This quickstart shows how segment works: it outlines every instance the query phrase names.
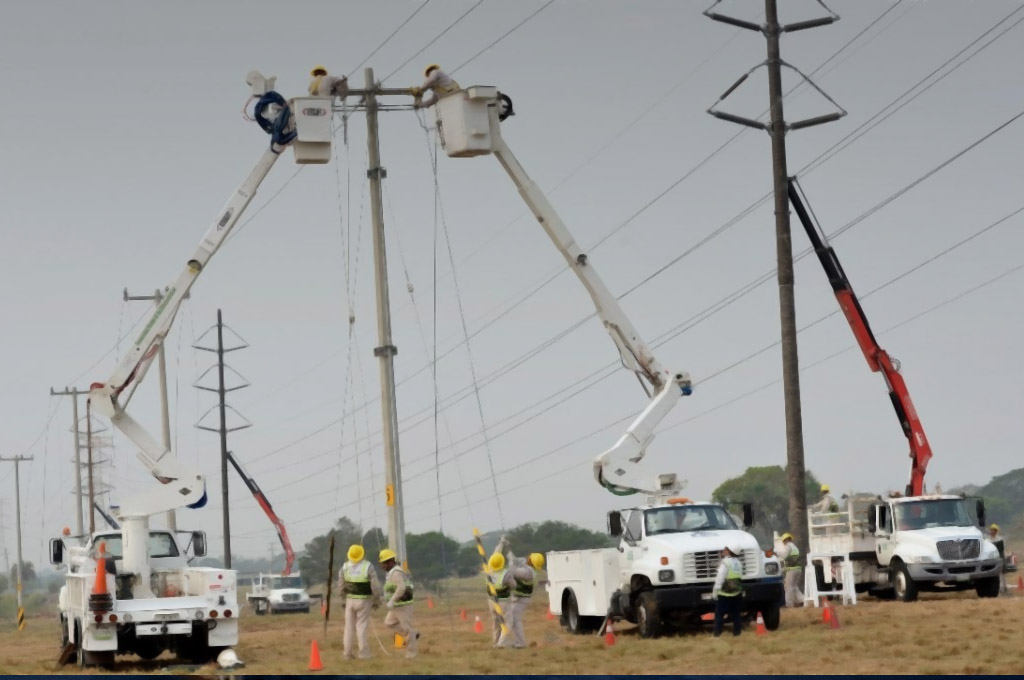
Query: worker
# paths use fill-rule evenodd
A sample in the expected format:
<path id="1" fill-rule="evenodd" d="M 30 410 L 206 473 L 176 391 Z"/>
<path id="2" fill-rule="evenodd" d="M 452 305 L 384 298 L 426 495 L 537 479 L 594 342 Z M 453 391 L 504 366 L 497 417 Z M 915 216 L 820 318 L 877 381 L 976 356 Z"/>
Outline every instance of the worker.
<path id="1" fill-rule="evenodd" d="M 715 602 L 715 613 L 713 633 L 715 637 L 719 637 L 722 632 L 725 615 L 728 614 L 733 625 L 733 636 L 741 635 L 742 574 L 742 564 L 737 558 L 741 553 L 738 549 L 726 547 L 723 551 L 712 593 L 712 598 Z"/>
<path id="2" fill-rule="evenodd" d="M 839 512 L 839 507 L 837 503 L 830 493 L 830 487 L 826 484 L 821 484 L 820 491 L 822 495 L 820 500 L 809 509 L 813 512 L 823 512 L 835 513 Z"/>
<path id="3" fill-rule="evenodd" d="M 411 606 L 414 600 L 414 589 L 412 581 L 403 569 L 397 565 L 397 554 L 388 548 L 380 551 L 379 562 L 387 574 L 384 589 L 388 612 L 384 621 L 385 627 L 401 635 L 407 642 L 406 658 L 414 658 L 417 654 L 419 632 L 413 628 L 412 611 Z"/>
<path id="4" fill-rule="evenodd" d="M 358 638 L 359 659 L 371 659 L 368 637 L 371 608 L 375 609 L 380 606 L 381 590 L 376 570 L 370 562 L 364 559 L 365 553 L 363 545 L 353 544 L 348 548 L 347 559 L 339 573 L 339 590 L 345 609 L 343 659 L 352 660 L 353 637 Z"/>
<path id="5" fill-rule="evenodd" d="M 511 620 L 505 622 L 512 640 L 505 636 L 499 641 L 499 646 L 511 646 L 517 648 L 523 648 L 527 647 L 523 627 L 523 620 L 532 597 L 537 570 L 544 568 L 544 556 L 539 553 L 531 553 L 528 558 L 515 558 L 515 566 L 509 569 L 505 577 L 505 581 L 511 588 L 510 606 Z"/>
<path id="6" fill-rule="evenodd" d="M 411 88 L 413 96 L 417 98 L 414 108 L 427 108 L 434 105 L 440 98 L 457 92 L 461 89 L 458 83 L 442 70 L 438 64 L 429 64 L 424 71 L 425 79 L 421 86 Z M 429 100 L 420 102 L 419 98 L 427 89 L 434 95 Z"/>
<path id="7" fill-rule="evenodd" d="M 504 621 L 507 629 L 509 624 L 511 587 L 506 581 L 507 574 L 505 553 L 508 541 L 507 536 L 503 535 L 488 561 L 489 572 L 486 576 L 488 587 L 488 608 L 492 615 L 492 643 L 496 648 L 500 641 L 502 632 L 500 624 Z M 499 618 L 497 606 L 501 611 L 501 620 Z"/>
<path id="8" fill-rule="evenodd" d="M 310 71 L 311 79 L 307 92 L 312 96 L 324 96 L 322 97 L 346 96 L 348 90 L 347 81 L 347 76 L 335 77 L 329 75 L 327 69 L 321 65 L 317 65 Z"/>
<path id="9" fill-rule="evenodd" d="M 799 548 L 794 543 L 792 534 L 788 533 L 782 534 L 783 549 L 778 553 L 784 564 L 785 574 L 785 603 L 787 607 L 798 607 L 803 606 L 803 594 L 800 588 L 800 579 L 802 572 L 802 568 Z"/>
<path id="10" fill-rule="evenodd" d="M 1000 533 L 1000 528 L 998 524 L 993 523 L 988 527 L 989 532 L 987 537 L 989 541 L 993 543 L 999 551 L 999 555 L 1002 562 L 999 572 L 1000 588 L 1000 594 L 1008 594 L 1008 587 L 1006 583 L 1005 570 L 1005 561 L 1006 556 L 1004 539 Z"/>

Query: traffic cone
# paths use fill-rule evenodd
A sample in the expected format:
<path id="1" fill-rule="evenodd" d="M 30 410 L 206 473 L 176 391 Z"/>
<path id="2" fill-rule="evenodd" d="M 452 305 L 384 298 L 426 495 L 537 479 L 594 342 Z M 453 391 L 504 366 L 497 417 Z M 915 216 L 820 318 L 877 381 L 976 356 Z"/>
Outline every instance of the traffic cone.
<path id="1" fill-rule="evenodd" d="M 830 624 L 831 620 L 831 603 L 823 605 L 823 617 L 822 622 L 825 624 Z"/>
<path id="2" fill-rule="evenodd" d="M 311 646 L 311 655 L 308 670 L 315 671 L 323 670 L 323 666 L 320 657 L 317 640 L 313 638 Z"/>
<path id="3" fill-rule="evenodd" d="M 840 628 L 839 619 L 834 607 L 831 603 L 829 606 L 830 613 L 829 618 L 832 631 Z"/>
<path id="4" fill-rule="evenodd" d="M 605 640 L 606 646 L 610 646 L 614 645 L 616 641 L 611 620 L 609 619 L 606 625 Z"/>
<path id="5" fill-rule="evenodd" d="M 433 609 L 434 607 L 434 603 L 432 598 L 428 596 L 427 601 L 427 605 L 428 609 Z"/>
<path id="6" fill-rule="evenodd" d="M 320 606 L 321 611 L 321 615 L 325 617 L 326 615 L 326 601 L 322 599 L 321 602 L 321 608 Z"/>
<path id="7" fill-rule="evenodd" d="M 109 592 L 107 587 L 106 568 L 106 542 L 100 542 L 99 547 L 94 585 L 91 593 L 89 597 L 89 610 L 95 612 L 107 612 L 111 610 L 113 606 L 113 599 Z"/>
<path id="8" fill-rule="evenodd" d="M 394 638 L 394 645 L 396 649 L 400 649 L 406 646 L 406 641 L 404 637 L 399 633 L 395 633 Z"/>
<path id="9" fill-rule="evenodd" d="M 475 616 L 474 629 L 474 633 L 483 633 L 483 625 L 481 620 L 479 616 Z"/>
<path id="10" fill-rule="evenodd" d="M 468 619 L 467 614 L 465 609 L 461 609 L 463 610 L 460 610 L 460 619 L 464 621 Z"/>
<path id="11" fill-rule="evenodd" d="M 1019 576 L 1018 580 L 1018 584 L 1017 586 L 1019 593 L 1024 593 L 1024 576 Z"/>
<path id="12" fill-rule="evenodd" d="M 554 620 L 555 617 L 553 613 L 549 608 L 546 613 L 546 619 L 549 620 Z"/>
<path id="13" fill-rule="evenodd" d="M 763 617 L 762 613 L 758 611 L 756 619 L 756 635 L 759 636 L 766 635 L 767 631 Z"/>

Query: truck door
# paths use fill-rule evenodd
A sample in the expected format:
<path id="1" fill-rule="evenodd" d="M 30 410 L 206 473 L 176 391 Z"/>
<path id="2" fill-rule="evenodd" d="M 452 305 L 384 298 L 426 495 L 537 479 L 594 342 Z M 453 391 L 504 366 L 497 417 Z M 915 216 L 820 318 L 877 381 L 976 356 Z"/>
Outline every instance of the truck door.
<path id="1" fill-rule="evenodd" d="M 892 507 L 887 504 L 876 504 L 873 509 L 875 516 L 875 546 L 877 562 L 881 565 L 887 567 L 892 557 L 895 542 L 893 524 Z"/>
<path id="2" fill-rule="evenodd" d="M 639 510 L 627 510 L 620 513 L 623 517 L 623 533 L 620 539 L 619 549 L 620 585 L 628 587 L 632 579 L 634 561 L 640 558 L 639 552 L 642 535 L 643 512 Z"/>

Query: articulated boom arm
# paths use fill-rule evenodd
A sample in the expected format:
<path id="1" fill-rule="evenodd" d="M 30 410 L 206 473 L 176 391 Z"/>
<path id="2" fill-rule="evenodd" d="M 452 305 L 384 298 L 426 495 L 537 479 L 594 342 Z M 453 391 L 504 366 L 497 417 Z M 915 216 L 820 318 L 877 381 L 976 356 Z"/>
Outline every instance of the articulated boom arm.
<path id="1" fill-rule="evenodd" d="M 692 383 L 687 372 L 671 373 L 661 367 L 612 294 L 598 275 L 547 198 L 527 174 L 501 137 L 497 101 L 489 106 L 490 130 L 493 152 L 518 189 L 529 208 L 590 295 L 598 314 L 616 346 L 624 364 L 650 385 L 654 394 L 650 403 L 615 444 L 595 459 L 594 471 L 597 481 L 608 490 L 619 495 L 629 495 L 637 492 L 660 493 L 679 489 L 674 474 L 662 475 L 653 480 L 641 477 L 632 467 L 644 457 L 646 449 L 654 437 L 654 429 L 673 407 L 681 395 L 689 395 L 692 391 Z"/>
<path id="2" fill-rule="evenodd" d="M 273 510 L 269 501 L 253 478 L 246 473 L 230 451 L 226 456 L 246 485 L 277 531 L 279 539 L 285 554 L 286 563 L 282 575 L 290 575 L 295 557 L 287 532 L 283 523 Z"/>
<path id="3" fill-rule="evenodd" d="M 825 271 L 839 304 L 872 371 L 881 372 L 885 380 L 889 395 L 902 429 L 910 444 L 911 472 L 906 494 L 915 496 L 923 494 L 926 467 L 932 456 L 932 452 L 904 381 L 899 372 L 898 363 L 884 350 L 880 348 L 871 330 L 870 325 L 834 250 L 828 243 L 824 233 L 812 219 L 801 197 L 795 177 L 790 179 L 788 190 L 790 201 L 802 224 Z"/>

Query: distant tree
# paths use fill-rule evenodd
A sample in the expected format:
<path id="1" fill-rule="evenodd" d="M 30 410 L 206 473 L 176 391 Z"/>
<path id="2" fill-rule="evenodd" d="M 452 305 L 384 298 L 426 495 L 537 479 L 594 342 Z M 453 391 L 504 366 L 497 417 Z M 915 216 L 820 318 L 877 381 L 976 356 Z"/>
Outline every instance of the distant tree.
<path id="1" fill-rule="evenodd" d="M 723 482 L 712 494 L 712 500 L 722 504 L 735 514 L 739 511 L 743 502 L 753 503 L 755 523 L 752 532 L 763 545 L 771 545 L 772 532 L 777 530 L 781 533 L 789 529 L 789 496 L 788 479 L 786 469 L 780 466 L 765 466 L 761 467 L 749 467 L 742 475 Z M 820 483 L 808 469 L 805 481 L 805 497 L 809 504 L 817 501 L 821 498 Z"/>
<path id="2" fill-rule="evenodd" d="M 361 528 L 346 517 L 340 517 L 335 523 L 333 528 L 325 534 L 315 537 L 306 543 L 302 553 L 298 558 L 299 569 L 304 581 L 308 585 L 324 583 L 328 576 L 327 572 L 328 568 L 330 535 L 334 535 L 335 542 L 334 563 L 334 573 L 330 578 L 336 578 L 337 573 L 344 561 L 348 548 L 352 543 L 361 543 L 363 533 Z"/>
<path id="3" fill-rule="evenodd" d="M 361 541 L 368 559 L 375 562 L 380 551 L 388 547 L 388 536 L 378 527 L 373 527 L 363 534 Z"/>
<path id="4" fill-rule="evenodd" d="M 455 562 L 455 572 L 458 577 L 469 577 L 482 573 L 482 562 L 478 551 L 475 545 L 465 545 L 459 549 Z"/>
<path id="5" fill-rule="evenodd" d="M 22 563 L 22 583 L 23 587 L 27 588 L 29 584 L 33 583 L 37 577 L 33 564 L 26 561 Z M 12 564 L 10 572 L 10 582 L 15 588 L 17 583 L 17 564 Z"/>
<path id="6" fill-rule="evenodd" d="M 4 574 L 0 574 L 0 593 L 3 593 L 7 591 L 9 586 L 9 581 L 8 577 Z"/>
<path id="7" fill-rule="evenodd" d="M 434 585 L 442 578 L 456 573 L 456 567 L 460 551 L 459 543 L 439 532 L 434 531 L 421 534 L 407 534 L 406 539 L 406 544 L 409 557 L 409 565 L 414 581 L 429 585 Z"/>
<path id="8" fill-rule="evenodd" d="M 603 533 L 591 531 L 578 526 L 559 521 L 550 520 L 540 523 L 530 523 L 517 526 L 508 532 L 509 549 L 515 556 L 524 556 L 534 552 L 544 553 L 552 551 L 599 548 L 614 546 L 612 539 Z"/>

